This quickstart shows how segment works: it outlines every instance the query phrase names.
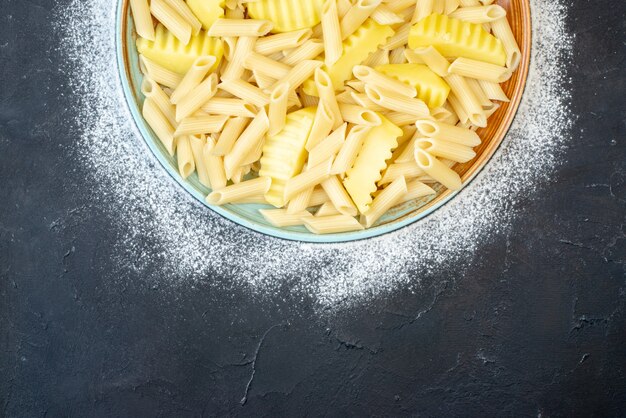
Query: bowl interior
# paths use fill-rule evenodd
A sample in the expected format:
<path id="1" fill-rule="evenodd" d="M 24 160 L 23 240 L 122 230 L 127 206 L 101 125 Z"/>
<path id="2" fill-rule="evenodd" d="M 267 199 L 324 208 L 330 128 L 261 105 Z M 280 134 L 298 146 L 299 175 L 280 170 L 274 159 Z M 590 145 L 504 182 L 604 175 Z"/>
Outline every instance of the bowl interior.
<path id="1" fill-rule="evenodd" d="M 404 203 L 387 212 L 373 227 L 362 231 L 323 235 L 312 234 L 302 226 L 279 228 L 268 223 L 257 210 L 270 206 L 255 204 L 231 204 L 223 206 L 207 206 L 228 219 L 253 230 L 280 238 L 312 242 L 339 242 L 356 240 L 376 236 L 390 232 L 423 218 L 450 200 L 457 193 L 446 189 L 438 185 L 436 195 Z M 488 126 L 477 131 L 483 142 L 475 150 L 477 154 L 473 160 L 463 164 L 457 164 L 454 168 L 461 176 L 465 187 L 488 161 L 501 143 L 513 120 L 521 99 L 529 67 L 531 39 L 530 9 L 528 0 L 501 0 L 496 2 L 506 9 L 509 21 L 522 53 L 520 68 L 513 75 L 502 87 L 511 101 L 502 105 L 495 114 L 490 117 Z M 143 119 L 140 110 L 144 99 L 140 90 L 142 75 L 139 69 L 138 55 L 135 45 L 136 36 L 130 14 L 129 0 L 119 0 L 116 32 L 118 66 L 125 95 L 135 122 L 148 146 L 169 174 L 188 192 L 205 205 L 205 196 L 211 191 L 199 182 L 196 173 L 184 180 L 179 174 L 175 157 L 170 157 L 161 143 Z"/>

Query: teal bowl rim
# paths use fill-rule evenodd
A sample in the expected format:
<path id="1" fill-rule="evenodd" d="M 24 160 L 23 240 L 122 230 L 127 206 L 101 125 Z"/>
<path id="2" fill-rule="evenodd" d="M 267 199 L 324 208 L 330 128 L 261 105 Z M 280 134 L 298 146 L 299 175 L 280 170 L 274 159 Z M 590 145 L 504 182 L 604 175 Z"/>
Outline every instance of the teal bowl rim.
<path id="1" fill-rule="evenodd" d="M 228 220 L 257 232 L 274 237 L 287 240 L 314 243 L 333 243 L 348 242 L 376 237 L 392 232 L 423 219 L 428 216 L 451 200 L 476 177 L 488 163 L 502 143 L 503 138 L 486 161 L 465 180 L 460 190 L 451 192 L 437 203 L 414 215 L 406 215 L 395 221 L 359 231 L 320 235 L 311 233 L 286 230 L 276 227 L 260 224 L 232 213 L 223 207 L 206 204 L 205 196 L 197 190 L 176 171 L 172 168 L 163 154 L 152 139 L 153 137 L 147 124 L 140 113 L 138 105 L 135 101 L 127 74 L 124 56 L 123 38 L 122 33 L 127 29 L 122 26 L 124 18 L 124 0 L 118 0 L 116 12 L 115 48 L 118 73 L 123 90 L 125 101 L 144 142 L 170 176 L 191 195 L 205 206 Z M 513 114 L 517 112 L 519 100 Z M 505 127 L 507 132 L 510 126 Z"/>

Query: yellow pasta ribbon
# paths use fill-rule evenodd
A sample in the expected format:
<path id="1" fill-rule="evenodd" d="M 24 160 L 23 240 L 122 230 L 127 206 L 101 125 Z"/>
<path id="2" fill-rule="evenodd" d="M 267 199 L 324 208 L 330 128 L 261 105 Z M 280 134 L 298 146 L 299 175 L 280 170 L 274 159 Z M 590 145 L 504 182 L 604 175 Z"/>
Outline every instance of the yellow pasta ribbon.
<path id="1" fill-rule="evenodd" d="M 274 24 L 272 32 L 288 32 L 312 27 L 320 23 L 321 17 L 321 9 L 323 0 L 260 0 L 247 3 L 247 9 L 250 16 L 255 19 L 268 20 L 272 21 Z"/>
<path id="2" fill-rule="evenodd" d="M 137 39 L 137 46 L 139 53 L 163 67 L 180 74 L 185 74 L 191 67 L 196 59 L 201 56 L 211 55 L 216 57 L 216 61 L 211 70 L 215 69 L 219 64 L 223 55 L 223 48 L 221 40 L 207 35 L 205 31 L 201 30 L 198 35 L 192 36 L 188 44 L 184 45 L 166 29 L 163 25 L 159 24 L 156 28 L 155 37 L 155 42 L 142 38 Z"/>
<path id="3" fill-rule="evenodd" d="M 503 66 L 506 62 L 506 54 L 501 41 L 486 31 L 480 25 L 438 14 L 432 14 L 418 22 L 411 28 L 408 45 L 412 49 L 423 47 L 433 46 L 443 55 L 447 57 L 464 57 Z"/>
<path id="4" fill-rule="evenodd" d="M 442 106 L 447 99 L 450 88 L 444 80 L 432 71 L 426 65 L 420 64 L 388 64 L 375 67 L 378 71 L 416 88 L 417 92 L 417 98 L 425 102 L 431 109 Z"/>
<path id="5" fill-rule="evenodd" d="M 371 129 L 364 142 L 360 152 L 351 169 L 347 170 L 346 177 L 343 182 L 345 188 L 356 205 L 361 214 L 366 213 L 372 201 L 372 195 L 377 189 L 377 183 L 381 178 L 381 173 L 387 166 L 386 161 L 390 159 L 392 155 L 392 150 L 397 147 L 397 138 L 403 134 L 402 130 L 380 114 L 382 120 L 382 124 Z"/>
<path id="6" fill-rule="evenodd" d="M 268 136 L 263 148 L 263 156 L 260 161 L 262 165 L 258 175 L 271 178 L 271 185 L 269 190 L 265 195 L 265 199 L 274 206 L 279 208 L 285 206 L 284 192 L 287 181 L 296 175 L 302 170 L 307 154 L 305 146 L 315 118 L 316 108 L 309 107 L 288 114 L 285 126 L 282 131 L 273 136 Z"/>
<path id="7" fill-rule="evenodd" d="M 344 82 L 352 78 L 352 73 L 353 67 L 364 62 L 370 54 L 376 51 L 380 45 L 384 44 L 388 38 L 394 35 L 394 31 L 389 25 L 380 25 L 371 19 L 368 19 L 359 29 L 343 41 L 343 55 L 329 68 L 323 67 L 329 75 L 333 84 L 334 90 L 343 90 Z M 314 80 L 307 80 L 304 85 L 304 90 L 306 94 L 317 96 Z"/>

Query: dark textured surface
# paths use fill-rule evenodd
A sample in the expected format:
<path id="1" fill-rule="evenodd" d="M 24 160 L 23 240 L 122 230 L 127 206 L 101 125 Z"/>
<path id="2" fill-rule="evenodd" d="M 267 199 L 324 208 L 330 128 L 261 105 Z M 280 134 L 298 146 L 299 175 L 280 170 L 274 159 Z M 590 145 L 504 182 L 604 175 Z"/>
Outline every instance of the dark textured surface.
<path id="1" fill-rule="evenodd" d="M 626 416 L 626 287 L 624 265 L 626 251 L 625 206 L 626 200 L 625 3 L 606 1 L 572 1 L 569 29 L 577 35 L 571 68 L 573 109 L 577 117 L 566 161 L 551 183 L 522 203 L 523 218 L 517 220 L 510 233 L 484 245 L 476 263 L 449 286 L 454 271 L 442 272 L 418 294 L 397 294 L 332 318 L 320 319 L 306 302 L 263 302 L 235 289 L 219 291 L 201 284 L 171 292 L 154 286 L 160 273 L 156 265 L 141 274 L 156 278 L 149 282 L 133 276 L 112 280 L 112 250 L 117 234 L 90 203 L 90 191 L 83 183 L 79 168 L 68 161 L 65 150 L 78 132 L 68 121 L 74 99 L 67 88 L 50 19 L 54 3 L 48 0 L 0 0 L 0 307 L 0 416 L 301 416 L 341 415 L 358 416 Z M 228 276 L 211 278 L 227 283 Z"/>

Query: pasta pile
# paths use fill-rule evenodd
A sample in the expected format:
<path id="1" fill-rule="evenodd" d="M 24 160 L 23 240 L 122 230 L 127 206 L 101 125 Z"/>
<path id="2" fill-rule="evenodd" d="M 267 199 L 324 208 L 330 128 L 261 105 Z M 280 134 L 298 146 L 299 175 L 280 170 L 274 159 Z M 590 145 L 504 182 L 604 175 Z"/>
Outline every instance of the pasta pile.
<path id="1" fill-rule="evenodd" d="M 476 132 L 507 98 L 499 83 L 508 80 L 519 65 L 521 55 L 502 7 L 485 0 L 130 0 L 142 70 L 143 116 L 170 155 L 176 155 L 181 176 L 185 178 L 197 171 L 198 181 L 211 190 L 206 199 L 210 205 L 261 203 L 273 208 L 259 210 L 268 222 L 278 227 L 302 225 L 315 234 L 355 231 L 373 226 L 390 209 L 405 202 L 435 194 L 432 184 L 438 183 L 454 191 L 461 188 L 461 179 L 452 166 L 470 161 L 477 155 L 473 149 L 482 142 Z"/>

